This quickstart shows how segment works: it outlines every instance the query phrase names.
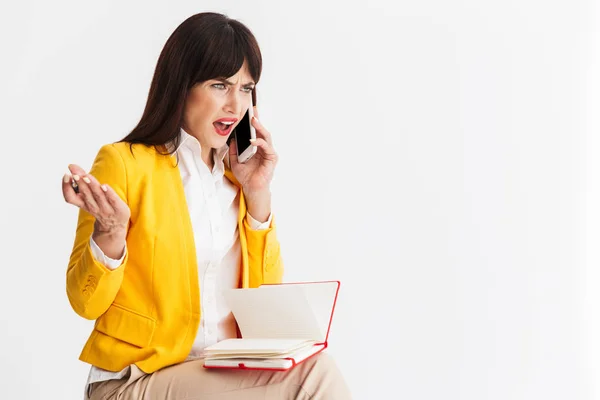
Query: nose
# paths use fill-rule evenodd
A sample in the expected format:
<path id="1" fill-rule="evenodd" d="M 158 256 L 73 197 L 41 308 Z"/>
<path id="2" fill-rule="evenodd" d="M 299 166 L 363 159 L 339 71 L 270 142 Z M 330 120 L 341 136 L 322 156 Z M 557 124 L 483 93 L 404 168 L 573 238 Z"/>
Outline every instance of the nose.
<path id="1" fill-rule="evenodd" d="M 224 107 L 224 111 L 231 114 L 236 116 L 240 114 L 242 109 L 243 103 L 241 96 L 238 90 L 232 90 L 228 95 Z"/>

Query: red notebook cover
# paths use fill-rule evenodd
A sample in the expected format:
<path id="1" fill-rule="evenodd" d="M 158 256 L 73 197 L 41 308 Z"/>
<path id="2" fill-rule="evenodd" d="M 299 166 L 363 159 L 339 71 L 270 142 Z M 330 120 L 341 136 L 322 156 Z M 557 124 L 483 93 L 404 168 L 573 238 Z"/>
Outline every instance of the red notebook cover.
<path id="1" fill-rule="evenodd" d="M 300 282 L 264 285 L 256 289 L 235 289 L 230 296 L 237 297 L 237 302 L 232 300 L 232 310 L 238 324 L 242 339 L 259 340 L 285 340 L 299 333 L 298 339 L 304 339 L 313 341 L 294 353 L 296 356 L 284 357 L 264 358 L 247 355 L 234 358 L 215 359 L 211 351 L 217 351 L 220 345 L 227 347 L 227 340 L 206 348 L 207 356 L 204 367 L 214 369 L 238 369 L 286 371 L 321 352 L 328 346 L 328 338 L 340 287 L 340 281 L 321 281 L 319 282 Z M 277 332 L 273 331 L 274 318 L 281 322 Z M 255 291 L 269 287 L 275 288 L 269 293 Z M 303 321 L 305 326 L 298 326 L 297 321 Z M 259 312 L 249 307 L 261 307 Z M 325 304 L 331 304 L 331 308 L 324 308 Z M 262 336 L 267 332 L 273 332 L 269 336 Z M 311 311 L 314 316 L 314 321 L 310 317 Z"/>

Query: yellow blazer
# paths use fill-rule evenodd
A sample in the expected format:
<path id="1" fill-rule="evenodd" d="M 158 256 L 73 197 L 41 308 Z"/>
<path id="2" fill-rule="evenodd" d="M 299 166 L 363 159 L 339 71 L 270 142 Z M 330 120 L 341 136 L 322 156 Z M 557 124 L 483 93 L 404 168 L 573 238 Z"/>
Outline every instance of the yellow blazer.
<path id="1" fill-rule="evenodd" d="M 167 366 L 184 361 L 191 349 L 199 324 L 201 314 L 198 272 L 193 232 L 180 173 L 174 156 L 162 155 L 152 147 L 138 144 L 133 145 L 133 156 L 127 143 L 117 143 L 102 146 L 89 172 L 101 182 L 109 184 L 129 206 L 131 215 L 127 239 L 128 251 L 121 266 L 111 271 L 93 258 L 89 242 L 93 231 L 94 217 L 80 209 L 74 245 L 67 270 L 66 289 L 69 300 L 76 313 L 87 319 L 96 320 L 94 328 L 80 355 L 80 360 L 110 371 L 118 371 L 134 363 L 143 371 L 150 373 Z M 274 221 L 267 230 L 252 230 L 246 222 L 246 203 L 241 192 L 238 223 L 242 257 L 240 288 L 256 287 L 264 283 L 281 283 L 283 268 Z M 225 176 L 239 186 L 228 168 Z"/>

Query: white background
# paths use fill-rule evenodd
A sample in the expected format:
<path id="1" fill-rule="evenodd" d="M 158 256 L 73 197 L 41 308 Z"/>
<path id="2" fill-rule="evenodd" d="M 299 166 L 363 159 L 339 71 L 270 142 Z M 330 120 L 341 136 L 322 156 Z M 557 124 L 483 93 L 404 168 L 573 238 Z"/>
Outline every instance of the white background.
<path id="1" fill-rule="evenodd" d="M 101 145 L 122 139 L 140 118 L 157 58 L 168 36 L 186 17 L 201 11 L 220 11 L 247 24 L 257 36 L 264 55 L 264 73 L 258 88 L 261 120 L 273 134 L 281 160 L 273 183 L 274 205 L 287 271 L 285 281 L 339 279 L 342 283 L 329 346 L 357 399 L 466 400 L 497 399 L 600 399 L 600 293 L 600 251 L 600 141 L 597 137 L 600 107 L 600 21 L 597 5 L 590 1 L 495 0 L 331 1 L 222 1 L 134 2 L 31 1 L 0 6 L 0 129 L 3 144 L 1 157 L 0 397 L 8 399 L 80 399 L 89 367 L 76 359 L 94 323 L 79 318 L 70 308 L 65 292 L 65 273 L 75 231 L 77 210 L 63 202 L 59 183 L 70 162 L 88 168 Z"/>

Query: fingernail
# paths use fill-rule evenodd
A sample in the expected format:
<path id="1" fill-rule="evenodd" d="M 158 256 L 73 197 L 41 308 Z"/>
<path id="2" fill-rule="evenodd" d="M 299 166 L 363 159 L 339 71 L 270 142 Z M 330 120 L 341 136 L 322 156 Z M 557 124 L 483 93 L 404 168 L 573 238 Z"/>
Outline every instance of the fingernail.
<path id="1" fill-rule="evenodd" d="M 252 118 L 257 121 L 258 121 L 257 117 L 253 115 Z"/>
<path id="2" fill-rule="evenodd" d="M 64 183 L 68 183 L 70 179 L 68 174 L 65 173 L 63 177 L 63 181 Z"/>
<path id="3" fill-rule="evenodd" d="M 73 175 L 73 179 L 76 181 L 79 181 L 80 178 L 79 175 Z"/>
<path id="4" fill-rule="evenodd" d="M 84 177 L 83 180 L 85 182 L 89 184 L 90 182 L 91 184 L 91 180 L 87 177 Z"/>
<path id="5" fill-rule="evenodd" d="M 257 140 L 252 138 L 248 140 L 251 142 L 251 143 L 256 141 Z"/>
<path id="6" fill-rule="evenodd" d="M 101 185 L 102 190 L 105 192 L 107 192 L 107 188 L 108 189 L 106 185 L 107 184 L 102 184 L 104 185 Z"/>

